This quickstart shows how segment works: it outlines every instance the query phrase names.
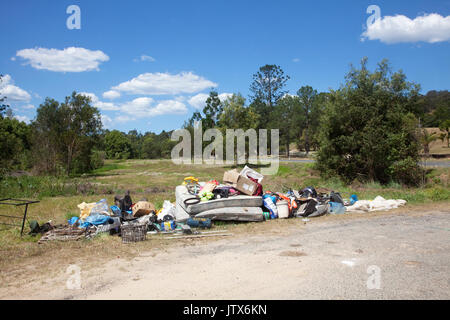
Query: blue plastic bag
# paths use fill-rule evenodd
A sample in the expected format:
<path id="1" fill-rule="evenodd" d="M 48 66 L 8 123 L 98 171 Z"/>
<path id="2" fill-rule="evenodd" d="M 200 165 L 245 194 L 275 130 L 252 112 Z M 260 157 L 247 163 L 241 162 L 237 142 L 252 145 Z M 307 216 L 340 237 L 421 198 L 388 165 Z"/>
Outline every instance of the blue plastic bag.
<path id="1" fill-rule="evenodd" d="M 351 194 L 350 201 L 350 205 L 352 205 L 358 201 L 358 197 L 354 194 L 352 196 Z"/>
<path id="2" fill-rule="evenodd" d="M 72 218 L 68 220 L 68 224 L 71 225 L 73 225 L 79 223 L 79 217 L 74 216 L 73 218 L 72 216 Z"/>
<path id="3" fill-rule="evenodd" d="M 111 207 L 110 205 L 110 208 L 114 215 L 121 217 L 122 215 L 121 209 L 117 206 L 116 205 L 112 205 Z"/>
<path id="4" fill-rule="evenodd" d="M 110 223 L 114 223 L 114 221 L 111 217 L 104 215 L 99 215 L 90 216 L 86 218 L 85 222 L 80 225 L 81 228 L 85 228 L 90 226 L 91 225 L 100 225 Z"/>

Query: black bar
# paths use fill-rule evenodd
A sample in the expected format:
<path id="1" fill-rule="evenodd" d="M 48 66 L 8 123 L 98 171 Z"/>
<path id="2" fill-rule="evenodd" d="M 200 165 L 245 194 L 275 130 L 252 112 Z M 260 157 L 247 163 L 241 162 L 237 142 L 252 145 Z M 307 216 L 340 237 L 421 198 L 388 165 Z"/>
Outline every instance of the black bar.
<path id="1" fill-rule="evenodd" d="M 24 215 L 22 225 L 21 232 L 21 236 L 22 236 L 24 228 L 26 217 L 27 216 L 28 202 L 25 207 Z"/>
<path id="2" fill-rule="evenodd" d="M 22 217 L 12 216 L 4 215 L 0 215 L 0 217 L 5 217 L 18 219 L 22 219 Z"/>
<path id="3" fill-rule="evenodd" d="M 19 199 L 11 198 L 3 198 L 5 199 L 0 199 L 0 206 L 1 204 L 6 205 L 14 205 L 16 206 L 29 204 L 36 203 L 40 202 L 35 200 L 35 201 Z M 5 201 L 19 201 L 23 203 L 1 203 Z"/>

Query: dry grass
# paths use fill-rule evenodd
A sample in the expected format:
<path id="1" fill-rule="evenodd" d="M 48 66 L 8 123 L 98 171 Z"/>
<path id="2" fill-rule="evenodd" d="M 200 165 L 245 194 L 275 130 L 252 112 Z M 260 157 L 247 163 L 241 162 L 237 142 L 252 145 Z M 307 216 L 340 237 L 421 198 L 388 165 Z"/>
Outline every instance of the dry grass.
<path id="1" fill-rule="evenodd" d="M 437 139 L 430 144 L 430 154 L 450 154 L 450 150 L 447 145 L 447 141 L 445 138 L 444 141 Z M 438 136 L 446 132 L 442 131 L 438 128 L 426 128 L 426 129 L 430 134 L 433 133 L 437 133 Z"/>
<path id="2" fill-rule="evenodd" d="M 131 244 L 123 244 L 118 236 L 101 235 L 94 239 L 74 242 L 56 242 L 37 244 L 38 237 L 24 236 L 20 238 L 20 228 L 11 228 L 0 233 L 0 283 L 4 286 L 18 286 L 28 278 L 41 279 L 49 274 L 64 272 L 67 266 L 71 264 L 83 265 L 84 269 L 99 265 L 113 259 L 131 259 L 145 252 L 155 254 L 168 250 L 173 246 L 188 246 L 215 240 L 216 238 L 165 240 L 158 236 L 149 236 L 147 241 Z M 230 166 L 218 167 L 208 165 L 196 166 L 176 165 L 169 161 L 149 160 L 134 160 L 123 163 L 121 168 L 105 172 L 101 174 L 84 178 L 89 183 L 100 184 L 114 193 L 43 198 L 41 202 L 30 207 L 29 219 L 37 220 L 41 223 L 51 220 L 56 224 L 65 223 L 69 215 L 78 213 L 77 205 L 82 202 L 95 202 L 105 197 L 111 206 L 115 193 L 120 193 L 130 190 L 134 202 L 145 197 L 159 208 L 164 200 L 175 201 L 174 189 L 187 176 L 195 176 L 204 181 L 211 179 L 221 180 L 224 171 L 229 170 Z M 277 175 L 264 177 L 264 190 L 286 191 L 288 187 L 299 189 L 309 185 L 319 186 L 323 183 L 311 166 L 300 163 L 283 163 Z M 245 237 L 251 234 L 282 234 L 293 229 L 303 228 L 305 224 L 301 219 L 277 219 L 259 223 L 217 223 L 214 228 L 218 230 L 228 230 L 235 237 Z M 377 194 L 387 195 L 393 190 L 399 194 L 404 191 L 400 186 L 382 189 L 378 185 L 345 187 L 330 181 L 328 187 L 335 190 L 358 190 L 359 198 L 370 197 Z M 325 216 L 318 219 L 325 221 L 345 218 L 340 216 Z M 368 216 L 364 214 L 345 215 L 346 219 L 355 219 Z M 1 207 L 0 212 L 11 213 L 13 209 Z M 443 170 L 441 174 L 448 175 L 448 169 Z M 430 204 L 423 204 L 423 208 L 429 208 Z M 413 195 L 415 189 L 408 191 Z M 21 215 L 18 210 L 14 214 Z M 27 224 L 26 232 L 30 231 Z M 448 207 L 448 201 L 443 204 Z M 24 272 L 28 276 L 23 278 Z M 375 215 L 385 214 L 380 212 Z"/>

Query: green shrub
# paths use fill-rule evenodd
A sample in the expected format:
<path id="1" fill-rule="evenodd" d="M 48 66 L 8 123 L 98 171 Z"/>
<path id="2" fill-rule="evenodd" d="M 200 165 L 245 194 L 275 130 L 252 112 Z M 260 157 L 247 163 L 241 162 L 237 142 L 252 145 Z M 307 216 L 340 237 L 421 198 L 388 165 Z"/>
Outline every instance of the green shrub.
<path id="1" fill-rule="evenodd" d="M 414 113 L 414 107 L 418 98 L 418 86 L 407 82 L 405 75 L 400 72 L 391 73 L 386 61 L 382 61 L 375 72 L 367 71 L 367 60 L 363 59 L 360 70 L 352 67 L 346 78 L 346 83 L 338 90 L 330 92 L 321 121 L 320 147 L 317 156 L 317 167 L 323 176 L 329 176 L 338 175 L 347 185 L 355 180 L 362 182 L 374 181 L 383 184 L 387 184 L 393 181 L 403 184 L 416 186 L 420 184 L 423 173 L 419 165 L 419 142 L 416 134 L 417 122 Z"/>

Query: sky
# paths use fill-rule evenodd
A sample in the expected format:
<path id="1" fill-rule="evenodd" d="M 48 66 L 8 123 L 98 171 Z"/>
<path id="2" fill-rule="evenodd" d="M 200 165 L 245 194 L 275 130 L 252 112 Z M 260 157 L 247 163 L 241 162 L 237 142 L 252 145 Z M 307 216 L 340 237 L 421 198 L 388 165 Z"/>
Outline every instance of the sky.
<path id="1" fill-rule="evenodd" d="M 34 119 L 38 107 L 48 97 L 62 101 L 74 91 L 91 97 L 93 105 L 101 111 L 103 127 L 110 129 L 161 132 L 180 128 L 193 112 L 202 108 L 210 90 L 215 89 L 223 100 L 233 93 L 240 93 L 249 100 L 252 76 L 264 64 L 278 64 L 290 78 L 286 88 L 293 95 L 302 85 L 309 85 L 321 92 L 338 88 L 345 80 L 350 64 L 358 65 L 362 57 L 368 57 L 371 70 L 385 57 L 389 60 L 394 71 L 402 69 L 408 80 L 421 84 L 423 94 L 430 90 L 448 90 L 450 83 L 450 0 L 370 1 L 321 1 L 211 0 L 157 1 L 49 0 L 9 1 L 1 0 L 0 5 L 2 16 L 0 23 L 0 73 L 4 76 L 0 86 L 0 93 L 5 96 L 17 119 L 28 122 Z"/>

